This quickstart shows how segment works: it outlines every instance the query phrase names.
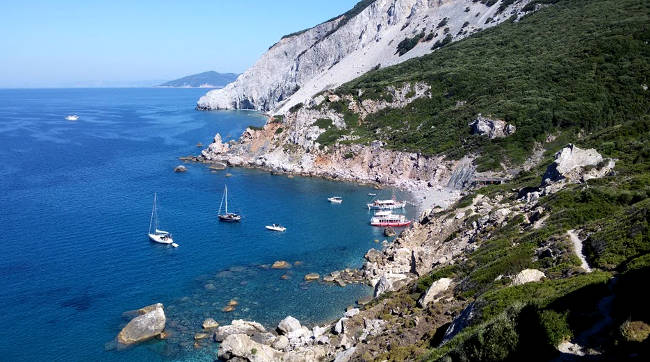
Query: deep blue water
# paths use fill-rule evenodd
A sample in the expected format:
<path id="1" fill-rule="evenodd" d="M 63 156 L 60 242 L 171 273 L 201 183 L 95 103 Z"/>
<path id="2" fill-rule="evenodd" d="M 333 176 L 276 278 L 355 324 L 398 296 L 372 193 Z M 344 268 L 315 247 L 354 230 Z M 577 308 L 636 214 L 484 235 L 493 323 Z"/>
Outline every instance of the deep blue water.
<path id="1" fill-rule="evenodd" d="M 195 112 L 194 103 L 206 90 L 196 89 L 58 89 L 54 90 L 0 90 L 0 237 L 3 252 L 0 258 L 0 355 L 2 360 L 103 360 L 107 361 L 193 359 L 214 360 L 214 346 L 195 350 L 190 339 L 205 317 L 213 317 L 222 324 L 236 318 L 255 319 L 271 327 L 289 313 L 305 323 L 323 322 L 339 315 L 344 307 L 372 291 L 367 286 L 355 285 L 344 287 L 302 282 L 304 274 L 361 266 L 363 254 L 382 239 L 381 230 L 368 226 L 369 213 L 364 207 L 370 187 L 297 177 L 292 179 L 255 170 L 231 169 L 214 173 L 203 165 L 189 164 L 187 174 L 174 174 L 179 156 L 198 153 L 197 142 L 208 144 L 216 132 L 235 139 L 247 125 L 263 125 L 264 117 L 248 112 Z M 171 340 L 156 341 L 121 351 L 114 350 L 111 342 L 125 323 L 121 313 L 157 302 L 165 304 Z M 153 193 L 158 192 L 161 227 L 172 232 L 180 247 L 176 249 L 151 243 L 146 237 Z M 215 219 L 225 182 L 229 187 L 231 207 L 244 214 L 242 224 L 223 224 Z M 287 271 L 268 269 L 268 265 L 278 259 L 303 262 Z M 286 234 L 267 232 L 264 225 L 276 222 L 287 226 Z M 231 298 L 239 300 L 239 307 L 232 313 L 220 312 Z M 330 205 L 325 199 L 332 195 L 344 196 L 343 205 Z M 81 117 L 74 123 L 63 118 L 73 112 Z M 285 280 L 279 278 L 286 272 L 292 278 Z"/>

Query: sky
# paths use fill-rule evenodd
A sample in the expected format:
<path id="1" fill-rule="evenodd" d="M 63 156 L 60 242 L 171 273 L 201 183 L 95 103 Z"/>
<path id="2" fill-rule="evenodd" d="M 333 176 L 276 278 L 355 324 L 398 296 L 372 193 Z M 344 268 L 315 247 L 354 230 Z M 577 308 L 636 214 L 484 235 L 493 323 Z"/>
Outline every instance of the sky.
<path id="1" fill-rule="evenodd" d="M 324 1 L 302 0 L 215 0 L 153 1 L 145 0 L 79 1 L 1 0 L 0 5 L 0 87 L 5 88 L 116 85 L 135 85 L 175 79 L 187 75 L 210 70 L 241 73 L 254 63 L 266 50 L 284 35 L 319 24 L 352 8 L 358 0 L 330 0 Z"/>

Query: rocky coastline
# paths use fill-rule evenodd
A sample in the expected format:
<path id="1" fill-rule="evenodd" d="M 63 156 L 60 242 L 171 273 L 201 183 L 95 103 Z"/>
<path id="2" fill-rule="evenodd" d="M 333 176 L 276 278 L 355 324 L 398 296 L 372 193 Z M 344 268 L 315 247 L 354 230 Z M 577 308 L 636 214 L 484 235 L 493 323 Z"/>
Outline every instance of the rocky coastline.
<path id="1" fill-rule="evenodd" d="M 417 280 L 442 267 L 454 264 L 479 246 L 478 240 L 489 236 L 491 230 L 505 226 L 512 218 L 523 217 L 531 228 L 539 228 L 547 213 L 538 203 L 539 197 L 560 191 L 567 185 L 605 176 L 614 168 L 615 160 L 605 159 L 594 150 L 584 150 L 570 144 L 556 154 L 555 161 L 547 169 L 538 188 L 520 190 L 516 201 L 504 202 L 503 196 L 476 194 L 464 205 L 456 204 L 454 208 L 439 208 L 423 211 L 412 227 L 403 231 L 391 242 L 383 241 L 381 250 L 371 249 L 366 253 L 364 265 L 358 270 L 349 269 L 333 272 L 321 278 L 315 274 L 312 279 L 344 286 L 350 283 L 366 283 L 374 288 L 373 298 L 364 299 L 347 308 L 338 319 L 324 324 L 307 327 L 291 316 L 281 320 L 275 329 L 269 330 L 257 322 L 233 319 L 232 324 L 221 326 L 209 319 L 203 322 L 204 331 L 195 336 L 195 346 L 208 341 L 219 343 L 218 357 L 224 360 L 269 361 L 274 360 L 303 361 L 329 360 L 342 361 L 375 358 L 401 338 L 417 340 L 432 330 L 448 324 L 444 340 L 448 340 L 470 320 L 472 304 L 454 293 L 454 287 L 459 281 L 443 277 L 432 283 L 417 300 L 417 309 L 401 307 L 399 301 L 413 292 Z M 517 285 L 538 281 L 546 276 L 537 269 L 526 269 L 515 275 L 501 276 L 508 282 Z"/>

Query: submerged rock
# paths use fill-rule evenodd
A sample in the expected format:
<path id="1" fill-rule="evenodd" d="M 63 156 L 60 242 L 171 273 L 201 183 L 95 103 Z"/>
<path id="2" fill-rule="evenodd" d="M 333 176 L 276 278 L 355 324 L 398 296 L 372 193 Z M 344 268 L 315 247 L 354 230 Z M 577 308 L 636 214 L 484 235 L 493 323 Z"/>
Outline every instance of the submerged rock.
<path id="1" fill-rule="evenodd" d="M 309 273 L 304 276 L 304 280 L 309 281 L 318 280 L 320 277 L 320 275 L 316 273 Z"/>
<path id="2" fill-rule="evenodd" d="M 276 269 L 283 269 L 290 268 L 291 266 L 291 264 L 286 261 L 282 260 L 278 261 L 276 261 L 272 264 L 271 268 Z"/>
<path id="3" fill-rule="evenodd" d="M 206 318 L 202 324 L 202 328 L 205 329 L 210 329 L 217 328 L 219 325 L 218 321 L 217 323 L 213 318 Z"/>
<path id="4" fill-rule="evenodd" d="M 162 304 L 158 303 L 141 309 L 145 313 L 131 320 L 120 332 L 117 337 L 119 343 L 125 345 L 129 345 L 145 341 L 155 337 L 161 334 L 165 328 L 166 318 Z"/>

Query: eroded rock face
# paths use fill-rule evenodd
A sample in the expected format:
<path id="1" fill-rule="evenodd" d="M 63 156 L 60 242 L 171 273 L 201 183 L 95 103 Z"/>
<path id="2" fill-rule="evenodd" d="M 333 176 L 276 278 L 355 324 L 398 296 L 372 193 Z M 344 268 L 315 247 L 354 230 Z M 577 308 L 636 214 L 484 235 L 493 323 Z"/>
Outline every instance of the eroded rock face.
<path id="1" fill-rule="evenodd" d="M 417 303 L 422 307 L 426 307 L 430 303 L 436 301 L 438 297 L 448 289 L 451 284 L 452 279 L 448 278 L 442 278 L 435 281 L 429 288 L 425 294 Z"/>
<path id="2" fill-rule="evenodd" d="M 559 181 L 566 180 L 570 182 L 578 182 L 590 179 L 602 177 L 612 170 L 615 164 L 613 160 L 609 159 L 605 160 L 595 149 L 582 149 L 570 144 L 555 154 L 555 160 L 547 169 L 543 177 L 543 184 L 548 184 Z"/>
<path id="3" fill-rule="evenodd" d="M 166 318 L 162 304 L 158 303 L 141 309 L 142 314 L 132 319 L 120 332 L 117 337 L 119 343 L 125 345 L 131 345 L 145 341 L 160 335 L 164 330 L 166 322 Z"/>
<path id="4" fill-rule="evenodd" d="M 516 127 L 502 120 L 487 118 L 489 117 L 484 117 L 480 114 L 478 114 L 477 118 L 469 124 L 472 129 L 472 133 L 479 135 L 486 136 L 492 139 L 506 137 L 512 134 L 516 131 Z"/>
<path id="5" fill-rule="evenodd" d="M 376 0 L 354 17 L 347 19 L 341 16 L 302 32 L 282 38 L 275 44 L 250 68 L 238 77 L 236 81 L 219 90 L 210 91 L 197 102 L 198 109 L 252 109 L 282 113 L 298 103 L 305 103 L 316 94 L 325 89 L 331 89 L 351 80 L 378 66 L 385 67 L 432 52 L 431 46 L 434 42 L 442 40 L 447 34 L 435 29 L 444 17 L 453 40 L 462 39 L 477 31 L 494 26 L 507 19 L 513 14 L 518 14 L 527 1 L 516 1 L 501 12 L 497 11 L 499 7 L 487 7 L 482 3 L 450 0 L 432 1 L 402 0 Z M 412 49 L 401 55 L 396 53 L 397 44 L 406 38 L 411 38 L 422 30 L 435 36 L 429 41 L 421 41 Z"/>

